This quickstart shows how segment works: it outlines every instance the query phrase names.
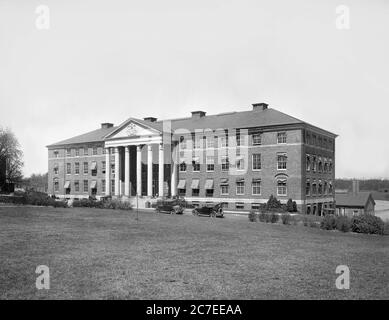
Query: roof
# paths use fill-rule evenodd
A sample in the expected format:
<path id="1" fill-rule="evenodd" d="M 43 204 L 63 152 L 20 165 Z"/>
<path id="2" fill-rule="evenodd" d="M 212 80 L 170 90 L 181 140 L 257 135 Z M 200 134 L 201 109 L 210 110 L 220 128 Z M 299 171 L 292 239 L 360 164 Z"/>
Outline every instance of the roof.
<path id="1" fill-rule="evenodd" d="M 112 127 L 110 128 L 102 128 L 98 129 L 73 137 L 69 139 L 63 140 L 59 142 L 49 145 L 46 147 L 51 147 L 64 145 L 77 144 L 86 143 L 101 142 L 104 140 L 103 137 L 118 128 L 116 127 Z"/>
<path id="2" fill-rule="evenodd" d="M 172 131 L 179 129 L 185 129 L 192 132 L 198 129 L 226 129 L 241 128 L 264 127 L 269 127 L 291 125 L 306 125 L 315 128 L 335 137 L 337 135 L 314 126 L 303 121 L 272 108 L 268 108 L 264 110 L 253 110 L 237 112 L 230 112 L 193 118 L 193 117 L 155 121 L 156 122 L 147 121 L 135 118 L 129 118 L 120 125 L 115 127 L 98 129 L 75 137 L 52 144 L 47 147 L 49 147 L 72 144 L 95 142 L 102 142 L 106 136 L 125 125 L 132 120 L 142 125 L 158 130 L 162 132 L 164 121 L 170 121 Z"/>
<path id="3" fill-rule="evenodd" d="M 336 207 L 347 207 L 364 208 L 370 199 L 375 204 L 374 200 L 370 192 L 358 192 L 358 193 L 336 194 L 335 193 Z"/>
<path id="4" fill-rule="evenodd" d="M 244 128 L 255 127 L 270 126 L 292 124 L 301 124 L 305 122 L 274 109 L 269 108 L 269 109 L 258 111 L 254 111 L 230 112 L 196 118 L 189 117 L 182 119 L 172 119 L 172 130 L 183 128 L 191 131 L 197 129 L 201 129 L 236 128 Z"/>

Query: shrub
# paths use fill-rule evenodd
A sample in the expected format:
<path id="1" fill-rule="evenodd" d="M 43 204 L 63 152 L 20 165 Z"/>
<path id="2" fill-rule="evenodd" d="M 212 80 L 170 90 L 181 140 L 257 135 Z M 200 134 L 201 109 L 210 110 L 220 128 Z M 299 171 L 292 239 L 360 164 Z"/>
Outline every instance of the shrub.
<path id="1" fill-rule="evenodd" d="M 351 227 L 351 220 L 346 216 L 340 216 L 336 217 L 336 229 L 343 232 L 349 232 Z"/>
<path id="2" fill-rule="evenodd" d="M 257 214 L 254 210 L 250 210 L 248 217 L 249 221 L 252 222 L 257 222 Z"/>
<path id="3" fill-rule="evenodd" d="M 268 202 L 267 200 L 266 208 L 267 210 L 274 211 L 282 209 L 282 207 L 281 203 L 277 198 L 272 195 L 269 198 Z"/>
<path id="4" fill-rule="evenodd" d="M 266 213 L 265 216 L 265 222 L 267 223 L 271 223 L 271 215 L 273 214 L 269 213 Z"/>
<path id="5" fill-rule="evenodd" d="M 277 223 L 279 219 L 279 215 L 275 213 L 271 213 L 270 216 L 270 222 L 273 223 Z"/>
<path id="6" fill-rule="evenodd" d="M 383 234 L 385 225 L 381 218 L 369 214 L 366 214 L 358 216 L 352 218 L 351 225 L 351 230 L 354 232 L 360 233 L 375 234 Z"/>
<path id="7" fill-rule="evenodd" d="M 282 214 L 281 217 L 282 223 L 286 225 L 290 225 L 291 223 L 291 219 L 293 217 L 289 214 Z"/>
<path id="8" fill-rule="evenodd" d="M 286 205 L 286 210 L 289 212 L 293 212 L 293 202 L 291 198 L 289 198 Z"/>
<path id="9" fill-rule="evenodd" d="M 384 224 L 384 230 L 383 234 L 385 235 L 389 235 L 389 221 L 385 221 Z"/>
<path id="10" fill-rule="evenodd" d="M 258 217 L 260 222 L 266 222 L 266 218 L 267 214 L 264 212 L 260 212 Z"/>
<path id="11" fill-rule="evenodd" d="M 331 230 L 336 229 L 336 220 L 334 215 L 330 214 L 327 215 L 326 214 L 320 224 L 320 228 L 326 230 Z"/>

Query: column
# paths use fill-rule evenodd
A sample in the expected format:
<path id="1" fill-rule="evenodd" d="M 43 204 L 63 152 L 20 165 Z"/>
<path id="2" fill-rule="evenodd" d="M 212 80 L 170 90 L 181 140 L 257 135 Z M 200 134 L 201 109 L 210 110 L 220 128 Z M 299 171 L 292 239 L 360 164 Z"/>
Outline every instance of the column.
<path id="1" fill-rule="evenodd" d="M 107 196 L 111 194 L 111 190 L 110 175 L 111 166 L 110 165 L 110 148 L 106 148 L 105 160 L 106 165 L 105 182 L 105 195 Z"/>
<path id="2" fill-rule="evenodd" d="M 117 147 L 114 148 L 115 162 L 115 196 L 119 196 L 120 194 L 120 163 L 119 152 L 119 148 Z"/>
<path id="3" fill-rule="evenodd" d="M 150 143 L 148 146 L 147 144 L 148 149 L 148 153 L 147 158 L 148 159 L 147 163 L 147 196 L 151 197 L 152 195 L 152 147 Z"/>
<path id="4" fill-rule="evenodd" d="M 164 152 L 163 145 L 162 142 L 159 146 L 159 173 L 158 177 L 159 184 L 158 193 L 159 197 L 163 197 L 164 178 Z"/>
<path id="5" fill-rule="evenodd" d="M 136 171 L 137 169 L 137 195 L 140 196 L 142 195 L 142 176 L 141 172 L 142 168 L 141 155 L 141 146 L 139 145 L 137 145 L 137 156 L 136 160 L 137 166 Z"/>
<path id="6" fill-rule="evenodd" d="M 177 192 L 176 190 L 177 186 L 177 162 L 176 160 L 178 152 L 178 146 L 175 146 L 173 150 L 172 151 L 172 159 L 171 164 L 172 164 L 171 183 L 171 194 L 172 196 L 176 196 Z"/>
<path id="7" fill-rule="evenodd" d="M 125 190 L 124 192 L 125 196 L 129 197 L 130 195 L 130 146 L 125 146 Z"/>

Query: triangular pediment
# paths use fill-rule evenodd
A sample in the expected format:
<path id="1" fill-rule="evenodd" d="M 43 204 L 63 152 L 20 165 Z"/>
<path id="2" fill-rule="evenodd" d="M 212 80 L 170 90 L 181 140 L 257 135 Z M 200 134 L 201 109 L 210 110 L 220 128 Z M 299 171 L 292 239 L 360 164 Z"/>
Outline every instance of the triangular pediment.
<path id="1" fill-rule="evenodd" d="M 129 119 L 122 124 L 115 130 L 111 133 L 106 136 L 105 139 L 116 139 L 136 137 L 140 137 L 160 135 L 160 131 L 154 128 L 150 127 L 146 124 L 135 119 Z"/>

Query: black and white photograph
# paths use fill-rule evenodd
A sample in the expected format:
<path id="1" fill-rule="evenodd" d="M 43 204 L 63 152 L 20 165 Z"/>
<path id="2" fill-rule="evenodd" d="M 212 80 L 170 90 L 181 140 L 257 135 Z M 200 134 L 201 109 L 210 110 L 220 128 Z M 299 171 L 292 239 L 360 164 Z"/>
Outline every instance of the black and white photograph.
<path id="1" fill-rule="evenodd" d="M 248 313 L 244 301 L 283 300 L 388 300 L 389 294 L 389 145 L 387 141 L 389 112 L 389 2 L 382 0 L 275 1 L 253 0 L 66 0 L 0 0 L 0 300 L 122 300 L 139 301 L 139 319 L 178 318 L 246 317 Z"/>

